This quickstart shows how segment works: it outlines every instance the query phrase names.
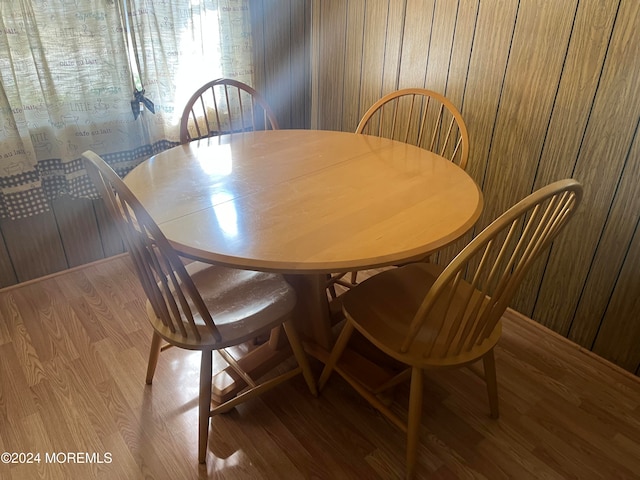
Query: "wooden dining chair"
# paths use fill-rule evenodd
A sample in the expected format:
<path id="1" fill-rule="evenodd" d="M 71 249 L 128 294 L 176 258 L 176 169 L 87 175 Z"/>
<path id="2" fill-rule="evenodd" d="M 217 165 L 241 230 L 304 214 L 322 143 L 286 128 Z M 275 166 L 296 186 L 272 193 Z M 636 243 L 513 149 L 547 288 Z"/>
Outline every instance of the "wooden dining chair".
<path id="1" fill-rule="evenodd" d="M 407 434 L 407 478 L 415 472 L 422 408 L 423 370 L 460 367 L 482 360 L 491 416 L 498 418 L 498 399 L 496 373 L 493 349 L 501 336 L 501 318 L 522 280 L 536 258 L 547 248 L 573 215 L 582 197 L 582 187 L 576 180 L 566 179 L 543 187 L 509 209 L 481 232 L 445 267 L 432 263 L 415 263 L 385 271 L 368 279 L 341 296 L 346 321 L 319 379 L 319 390 L 324 387 L 334 369 L 369 402 Z M 394 377 L 377 385 L 365 386 L 360 379 L 342 367 L 340 359 L 352 335 L 356 330 L 373 345 L 406 368 Z M 382 401 L 380 394 L 409 378 L 410 382 L 408 415 L 405 421 Z"/>
<path id="2" fill-rule="evenodd" d="M 169 345 L 191 350 L 201 350 L 199 408 L 198 461 L 205 463 L 207 448 L 209 420 L 212 415 L 225 412 L 302 372 L 312 394 L 316 395 L 316 386 L 304 351 L 292 322 L 292 310 L 296 302 L 295 292 L 282 276 L 276 274 L 227 268 L 198 262 L 184 263 L 145 209 L 112 168 L 93 152 L 87 150 L 82 156 L 89 176 L 104 200 L 111 218 L 116 223 L 130 254 L 147 298 L 146 307 L 148 318 L 154 331 L 149 356 L 146 383 L 151 385 L 163 340 Z M 226 348 L 239 345 L 280 327 L 283 327 L 297 362 L 297 367 L 261 383 L 245 372 Z M 247 387 L 231 399 L 211 408 L 213 351 L 217 351 L 230 367 L 232 376 Z"/>
<path id="3" fill-rule="evenodd" d="M 458 164 L 462 169 L 466 168 L 469 152 L 469 140 L 466 126 L 461 114 L 452 102 L 444 96 L 434 91 L 421 88 L 408 88 L 392 92 L 384 96 L 376 102 L 365 112 L 356 129 L 356 133 L 373 135 L 397 140 L 427 149 Z"/>
<path id="4" fill-rule="evenodd" d="M 183 144 L 193 140 L 231 133 L 279 128 L 275 115 L 269 105 L 257 91 L 248 85 L 236 80 L 225 78 L 221 78 L 209 82 L 198 89 L 191 97 L 184 108 L 181 118 L 180 127 L 180 140 Z"/>
<path id="5" fill-rule="evenodd" d="M 389 93 L 378 100 L 365 112 L 356 129 L 356 133 L 378 136 L 400 141 L 424 148 L 452 161 L 463 169 L 467 166 L 469 151 L 469 138 L 465 122 L 460 112 L 451 101 L 444 96 L 434 91 L 422 88 L 406 88 Z M 350 288 L 357 284 L 357 270 L 349 273 L 332 274 L 328 278 L 327 287 L 331 297 L 336 298 L 335 284 Z"/>

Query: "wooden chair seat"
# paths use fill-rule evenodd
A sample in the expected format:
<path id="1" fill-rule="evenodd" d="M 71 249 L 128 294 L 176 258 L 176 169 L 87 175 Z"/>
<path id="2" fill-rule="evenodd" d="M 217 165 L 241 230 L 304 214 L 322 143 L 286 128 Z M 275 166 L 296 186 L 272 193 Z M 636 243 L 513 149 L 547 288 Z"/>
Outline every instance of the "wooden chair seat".
<path id="1" fill-rule="evenodd" d="M 500 337 L 501 325 L 499 320 L 491 334 L 480 343 L 456 354 L 447 353 L 447 340 L 450 332 L 446 328 L 451 328 L 460 312 L 459 306 L 464 304 L 464 299 L 471 294 L 480 296 L 485 295 L 464 280 L 452 294 L 451 308 L 446 309 L 444 304 L 438 304 L 431 312 L 406 353 L 402 348 L 416 313 L 430 289 L 444 270 L 443 266 L 431 263 L 414 263 L 382 272 L 361 283 L 358 287 L 345 293 L 342 297 L 343 312 L 361 334 L 388 355 L 403 363 L 425 369 L 452 366 L 462 366 L 476 361 L 494 347 Z M 445 330 L 437 328 L 441 322 Z"/>
<path id="2" fill-rule="evenodd" d="M 178 332 L 172 332 L 155 313 L 151 302 L 147 300 L 147 313 L 154 328 L 167 342 L 185 349 L 201 349 L 205 344 L 217 349 L 241 344 L 271 330 L 282 323 L 281 319 L 290 313 L 296 302 L 294 290 L 280 275 L 262 272 L 235 269 L 198 262 L 187 264 L 186 269 L 220 332 L 221 340 L 217 340 L 211 333 L 210 329 L 189 298 L 188 303 L 193 314 L 194 323 L 202 338 L 196 341 L 191 337 L 185 337 Z"/>

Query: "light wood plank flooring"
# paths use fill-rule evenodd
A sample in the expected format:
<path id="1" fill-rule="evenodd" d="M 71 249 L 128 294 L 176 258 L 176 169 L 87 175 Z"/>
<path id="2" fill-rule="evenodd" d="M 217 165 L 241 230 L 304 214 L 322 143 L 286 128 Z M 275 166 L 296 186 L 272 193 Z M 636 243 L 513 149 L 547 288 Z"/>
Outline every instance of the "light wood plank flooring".
<path id="1" fill-rule="evenodd" d="M 151 333 L 144 314 L 142 292 L 127 257 L 122 256 L 0 292 L 0 452 L 40 453 L 40 464 L 0 463 L 1 480 L 45 478 L 50 479 L 390 479 L 403 477 L 404 436 L 360 399 L 337 375 L 318 398 L 311 397 L 301 376 L 228 414 L 212 418 L 207 467 L 196 464 L 198 355 L 172 348 L 161 355 L 153 386 L 144 384 L 147 351 Z M 427 375 L 419 466 L 419 478 L 553 479 L 558 478 L 599 479 L 640 478 L 640 381 L 526 319 L 509 314 L 496 354 L 501 412 L 500 420 L 489 419 L 484 384 L 469 369 Z M 398 389 L 398 404 L 406 402 L 407 388 Z M 313 363 L 317 374 L 321 365 Z"/>

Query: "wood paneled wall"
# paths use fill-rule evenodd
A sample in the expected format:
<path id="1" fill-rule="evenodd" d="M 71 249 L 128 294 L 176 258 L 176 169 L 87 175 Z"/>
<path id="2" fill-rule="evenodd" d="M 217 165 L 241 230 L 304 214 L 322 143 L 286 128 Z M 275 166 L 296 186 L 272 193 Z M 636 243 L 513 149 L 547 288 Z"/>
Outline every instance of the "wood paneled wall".
<path id="1" fill-rule="evenodd" d="M 255 86 L 265 97 L 267 101 L 273 108 L 281 129 L 298 128 L 310 128 L 311 116 L 310 44 L 311 40 L 311 0 L 251 0 L 250 7 L 252 18 L 252 32 L 254 44 L 254 72 Z"/>
<path id="2" fill-rule="evenodd" d="M 0 288 L 115 255 L 124 251 L 123 245 L 115 228 L 107 220 L 105 207 L 100 199 L 95 201 L 86 199 L 75 200 L 68 197 L 63 197 L 54 201 L 50 212 L 22 219 L 14 220 L 5 219 L 0 221 Z"/>
<path id="3" fill-rule="evenodd" d="M 359 118 L 372 103 L 390 90 L 412 86 L 425 87 L 444 93 L 460 108 L 469 128 L 471 150 L 467 169 L 484 191 L 486 207 L 478 227 L 483 227 L 513 203 L 545 184 L 566 177 L 575 177 L 585 185 L 585 198 L 576 218 L 530 275 L 512 306 L 517 310 L 630 371 L 640 374 L 640 242 L 640 142 L 638 131 L 640 112 L 640 3 L 635 0 L 350 0 L 313 1 L 312 126 L 320 129 L 354 130 Z"/>

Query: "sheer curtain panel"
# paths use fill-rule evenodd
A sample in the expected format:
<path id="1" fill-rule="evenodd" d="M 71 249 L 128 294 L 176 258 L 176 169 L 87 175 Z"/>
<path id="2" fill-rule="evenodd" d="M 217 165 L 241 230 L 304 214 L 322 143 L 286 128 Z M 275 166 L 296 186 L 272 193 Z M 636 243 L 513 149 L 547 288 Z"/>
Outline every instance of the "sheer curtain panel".
<path id="1" fill-rule="evenodd" d="M 190 94 L 202 83 L 221 76 L 229 76 L 251 84 L 252 78 L 250 19 L 247 0 L 224 1 L 202 0 L 13 0 L 0 2 L 0 217 L 17 219 L 48 210 L 50 200 L 62 194 L 78 197 L 95 197 L 95 191 L 88 179 L 79 158 L 83 151 L 90 149 L 101 154 L 121 176 L 152 154 L 177 144 L 179 115 Z"/>
<path id="2" fill-rule="evenodd" d="M 138 87 L 145 89 L 145 96 L 154 101 L 155 115 L 149 119 L 149 134 L 154 141 L 165 138 L 178 139 L 180 116 L 189 98 L 197 89 L 208 81 L 222 77 L 232 78 L 253 86 L 252 38 L 248 0 L 217 0 L 155 1 L 150 8 L 149 0 L 125 0 L 129 13 L 132 49 L 140 69 Z"/>

